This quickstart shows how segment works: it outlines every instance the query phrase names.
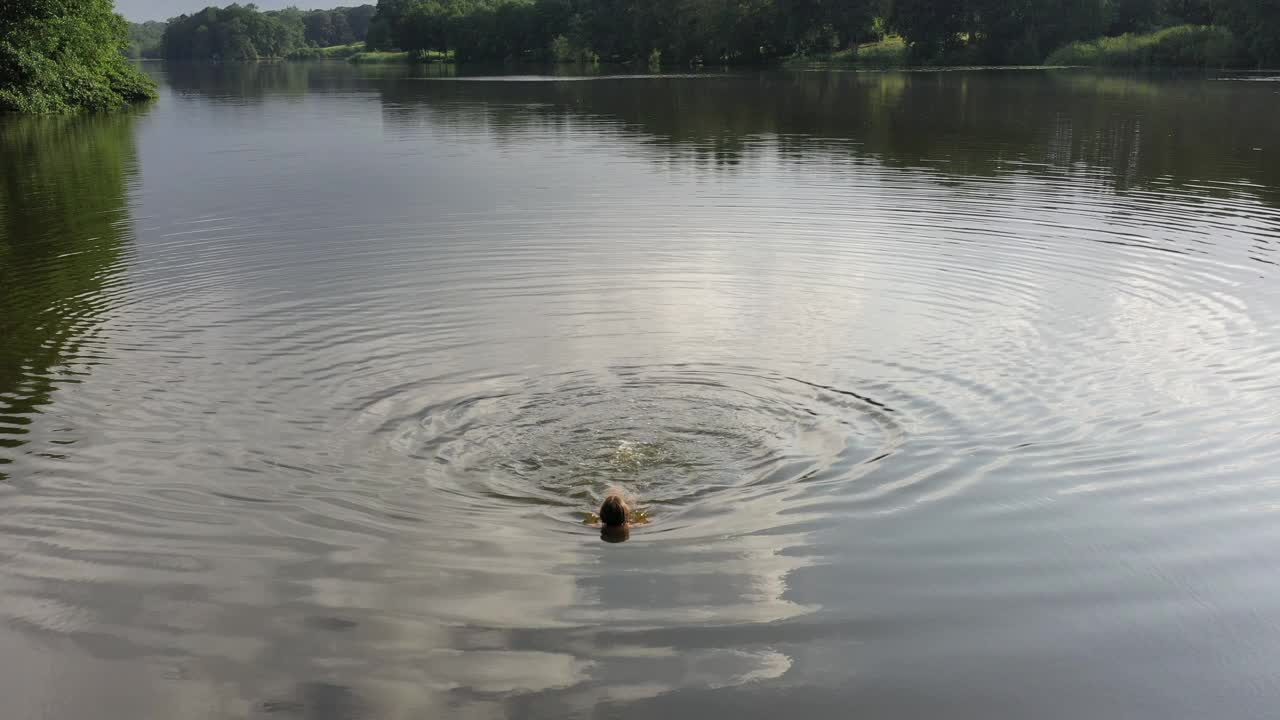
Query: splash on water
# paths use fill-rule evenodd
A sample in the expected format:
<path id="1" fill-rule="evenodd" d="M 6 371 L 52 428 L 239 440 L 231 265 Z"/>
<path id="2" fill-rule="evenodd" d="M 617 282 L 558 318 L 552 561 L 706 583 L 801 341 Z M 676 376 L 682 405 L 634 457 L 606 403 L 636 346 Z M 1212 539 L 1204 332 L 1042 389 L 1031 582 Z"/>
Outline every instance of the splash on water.
<path id="1" fill-rule="evenodd" d="M 618 470 L 635 472 L 655 464 L 663 459 L 665 454 L 657 444 L 627 440 L 622 440 L 614 450 L 610 459 L 611 464 Z"/>

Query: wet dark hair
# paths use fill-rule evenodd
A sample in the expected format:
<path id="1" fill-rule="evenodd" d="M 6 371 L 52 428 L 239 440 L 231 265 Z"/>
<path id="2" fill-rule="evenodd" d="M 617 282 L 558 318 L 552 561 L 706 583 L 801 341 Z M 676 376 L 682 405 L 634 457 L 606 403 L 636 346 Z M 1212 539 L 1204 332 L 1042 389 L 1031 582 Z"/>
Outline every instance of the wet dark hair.
<path id="1" fill-rule="evenodd" d="M 601 530 L 601 539 L 608 543 L 621 543 L 627 541 L 630 537 L 630 527 L 627 525 L 619 526 L 604 526 Z"/>
<path id="2" fill-rule="evenodd" d="M 626 525 L 628 520 L 629 510 L 627 506 L 620 496 L 612 494 L 605 499 L 600 508 L 599 514 L 602 524 L 607 527 L 618 527 Z"/>

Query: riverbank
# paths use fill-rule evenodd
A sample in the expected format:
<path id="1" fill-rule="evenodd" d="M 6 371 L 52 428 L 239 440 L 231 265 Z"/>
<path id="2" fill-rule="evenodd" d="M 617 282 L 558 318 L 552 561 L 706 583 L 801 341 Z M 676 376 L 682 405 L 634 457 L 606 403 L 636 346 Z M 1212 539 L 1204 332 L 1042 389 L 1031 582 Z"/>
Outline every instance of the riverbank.
<path id="1" fill-rule="evenodd" d="M 351 55 L 347 61 L 358 64 L 424 64 L 448 62 L 454 62 L 453 53 L 431 51 L 427 52 L 383 51 L 365 51 Z"/>
<path id="2" fill-rule="evenodd" d="M 350 44 L 325 47 L 313 47 L 303 48 L 293 51 L 286 57 L 290 60 L 317 60 L 340 59 L 349 59 L 366 52 L 366 45 L 362 42 Z"/>
<path id="3" fill-rule="evenodd" d="M 353 55 L 348 58 L 348 62 L 359 64 L 407 64 L 411 62 L 410 53 L 397 51 L 364 51 Z"/>
<path id="4" fill-rule="evenodd" d="M 1045 65 L 1113 67 L 1236 68 L 1250 67 L 1255 65 L 1230 31 L 1222 27 L 1185 25 L 1166 28 L 1152 33 L 1122 35 L 1072 43 L 1050 54 Z"/>
<path id="5" fill-rule="evenodd" d="M 1128 68 L 1249 68 L 1257 65 L 1228 29 L 1218 26 L 1181 25 L 1141 34 L 1128 34 L 1071 43 L 1049 54 L 1043 64 L 1047 66 L 1074 66 Z M 920 66 L 967 66 L 988 64 L 968 48 L 958 48 L 936 58 L 917 60 L 912 58 L 907 44 L 901 37 L 891 36 L 877 42 L 861 44 L 855 47 L 825 55 L 798 56 L 787 61 L 790 66 L 816 63 L 877 69 Z"/>
<path id="6" fill-rule="evenodd" d="M 1143 34 L 1128 34 L 1071 43 L 1051 53 L 1043 64 L 1047 66 L 1138 68 L 1248 68 L 1257 66 L 1230 31 L 1223 27 L 1182 25 Z M 785 66 L 827 65 L 874 69 L 922 67 L 1001 66 L 984 61 L 973 47 L 955 48 L 938 57 L 925 60 L 912 58 L 910 47 L 901 36 L 888 36 L 881 40 L 826 54 L 797 55 L 781 61 Z M 351 63 L 392 65 L 407 64 L 454 63 L 454 53 L 433 51 L 370 51 L 363 42 L 348 45 L 299 49 L 283 59 L 293 61 L 322 60 L 346 60 Z M 650 69 L 675 66 L 654 65 L 651 57 Z"/>
<path id="7" fill-rule="evenodd" d="M 908 66 L 908 50 L 906 42 L 899 36 L 890 36 L 876 42 L 863 43 L 853 47 L 831 53 L 798 55 L 786 60 L 785 64 L 793 66 L 817 63 L 824 64 L 845 65 L 880 68 Z"/>

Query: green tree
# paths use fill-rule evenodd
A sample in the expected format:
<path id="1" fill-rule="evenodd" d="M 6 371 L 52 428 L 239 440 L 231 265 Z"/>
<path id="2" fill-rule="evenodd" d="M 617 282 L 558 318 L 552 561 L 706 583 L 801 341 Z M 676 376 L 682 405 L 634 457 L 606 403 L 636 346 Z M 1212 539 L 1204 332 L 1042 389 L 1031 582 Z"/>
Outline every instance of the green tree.
<path id="1" fill-rule="evenodd" d="M 999 64 L 1038 64 L 1053 50 L 1069 42 L 1102 34 L 1106 28 L 1108 9 L 1103 0 L 967 0 L 964 22 L 968 35 L 968 44 L 980 62 Z"/>
<path id="2" fill-rule="evenodd" d="M 0 110 L 40 113 L 69 112 L 79 110 L 111 110 L 154 97 L 155 85 L 126 61 L 124 53 L 129 44 L 128 25 L 114 12 L 111 0 L 0 0 Z"/>
<path id="3" fill-rule="evenodd" d="M 880 36 L 875 28 L 886 28 L 903 36 L 914 61 L 953 63 L 1039 64 L 1053 51 L 1073 42 L 1112 33 L 1147 31 L 1177 23 L 1206 23 L 1208 13 L 1228 24 L 1246 43 L 1259 62 L 1280 62 L 1280 0 L 379 0 L 369 32 L 369 45 L 378 49 L 455 51 L 458 60 L 567 59 L 595 56 L 612 61 L 658 64 L 761 62 L 796 53 L 823 52 Z"/>
<path id="4" fill-rule="evenodd" d="M 1159 25 L 1164 11 L 1162 0 L 1107 0 L 1105 9 L 1107 22 L 1106 35 L 1112 35 L 1148 31 Z"/>
<path id="5" fill-rule="evenodd" d="M 345 8 L 345 17 L 353 38 L 353 43 L 366 40 L 372 20 L 376 12 L 376 6 L 369 4 L 356 7 Z"/>
<path id="6" fill-rule="evenodd" d="M 161 57 L 161 47 L 164 33 L 167 23 L 152 21 L 139 24 L 134 22 L 129 25 L 129 46 L 125 53 L 131 58 L 156 58 Z"/>
<path id="7" fill-rule="evenodd" d="M 1186 24 L 1197 25 L 1208 25 L 1214 22 L 1214 0 L 1163 0 L 1160 7 L 1162 18 L 1162 23 L 1169 26 Z"/>
<path id="8" fill-rule="evenodd" d="M 407 49 L 401 44 L 410 39 L 406 34 L 406 24 L 410 14 L 421 3 L 414 0 L 379 0 L 369 31 L 366 43 L 370 48 L 377 50 L 388 50 L 398 48 Z"/>
<path id="9" fill-rule="evenodd" d="M 1232 31 L 1259 65 L 1271 67 L 1280 65 L 1280 0 L 1218 0 L 1214 18 Z"/>
<path id="10" fill-rule="evenodd" d="M 911 56 L 917 59 L 932 59 L 940 57 L 944 52 L 955 49 L 962 45 L 960 34 L 966 27 L 966 9 L 962 3 L 954 0 L 892 0 L 886 21 L 889 27 L 904 37 L 908 44 Z"/>
<path id="11" fill-rule="evenodd" d="M 330 13 L 325 11 L 318 11 L 307 14 L 303 20 L 305 28 L 305 39 L 308 44 L 320 47 L 324 47 L 339 44 L 333 41 L 335 34 L 333 19 Z"/>
<path id="12" fill-rule="evenodd" d="M 229 61 L 249 61 L 261 58 L 282 58 L 305 45 L 305 15 L 297 9 L 263 13 L 253 5 L 232 4 L 224 8 L 210 7 L 194 15 L 184 15 L 171 20 L 165 31 L 162 45 L 164 57 L 171 59 Z"/>
<path id="13" fill-rule="evenodd" d="M 813 50 L 819 52 L 849 46 L 854 43 L 872 37 L 871 27 L 876 8 L 869 2 L 862 0 L 776 0 L 779 19 L 778 43 L 802 52 Z"/>

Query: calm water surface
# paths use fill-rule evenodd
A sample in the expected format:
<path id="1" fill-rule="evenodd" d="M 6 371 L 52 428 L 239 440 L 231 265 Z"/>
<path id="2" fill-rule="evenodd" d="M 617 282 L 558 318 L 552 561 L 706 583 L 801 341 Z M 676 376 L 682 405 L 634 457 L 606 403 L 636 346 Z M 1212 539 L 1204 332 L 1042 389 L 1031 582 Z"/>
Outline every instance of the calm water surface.
<path id="1" fill-rule="evenodd" d="M 7 719 L 744 717 L 988 718 L 1265 718 L 1280 700 L 1280 82 L 1209 78 L 1112 77 L 1065 72 L 783 73 L 594 79 L 414 77 L 404 70 L 317 64 L 236 68 L 152 67 L 165 92 L 158 104 L 129 117 L 0 119 L 0 686 Z M 606 545 L 582 518 L 611 486 L 633 493 L 654 518 L 623 545 Z"/>

